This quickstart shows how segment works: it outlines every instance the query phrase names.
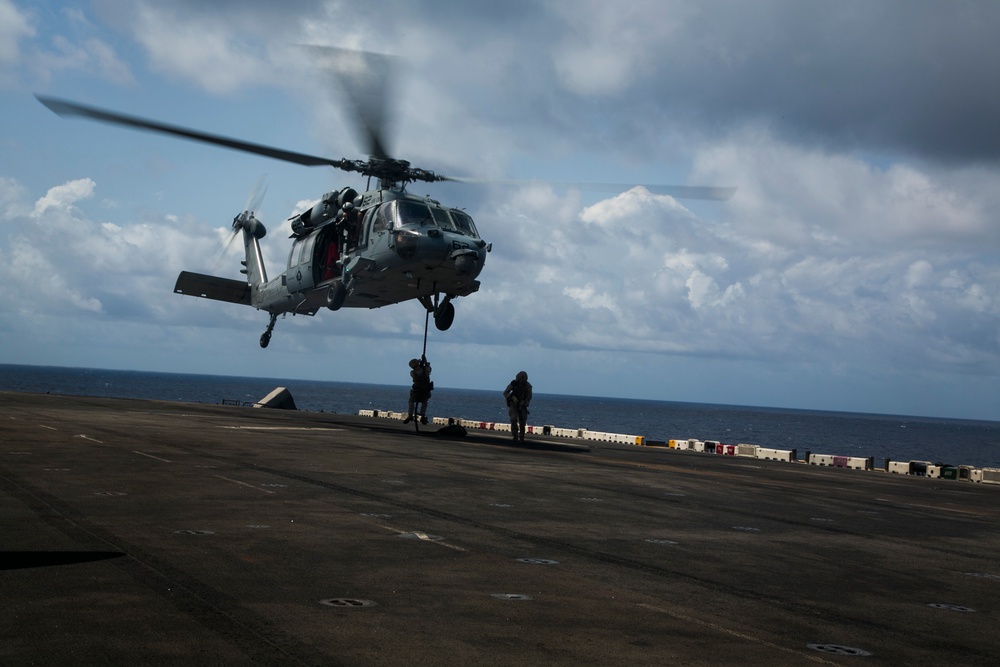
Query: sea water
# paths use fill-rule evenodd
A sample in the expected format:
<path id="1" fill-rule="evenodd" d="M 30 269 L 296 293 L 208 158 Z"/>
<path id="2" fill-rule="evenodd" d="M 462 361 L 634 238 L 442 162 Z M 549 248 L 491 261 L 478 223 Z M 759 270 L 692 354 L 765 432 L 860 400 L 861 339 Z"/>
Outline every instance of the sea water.
<path id="1" fill-rule="evenodd" d="M 874 458 L 880 467 L 886 458 L 902 461 L 917 460 L 981 467 L 1000 467 L 1000 422 L 881 415 L 627 399 L 556 395 L 535 392 L 528 424 L 585 429 L 639 436 L 658 441 L 693 438 L 734 444 L 749 443 L 776 449 L 797 449 L 801 458 L 807 450 L 814 453 Z M 0 365 L 0 390 L 205 403 L 237 402 L 250 404 L 261 399 L 277 386 L 288 387 L 299 410 L 355 414 L 363 408 L 406 412 L 409 387 L 402 386 L 278 379 L 11 365 Z M 507 414 L 501 387 L 488 391 L 437 387 L 429 403 L 428 416 L 452 417 L 482 421 L 507 421 Z"/>

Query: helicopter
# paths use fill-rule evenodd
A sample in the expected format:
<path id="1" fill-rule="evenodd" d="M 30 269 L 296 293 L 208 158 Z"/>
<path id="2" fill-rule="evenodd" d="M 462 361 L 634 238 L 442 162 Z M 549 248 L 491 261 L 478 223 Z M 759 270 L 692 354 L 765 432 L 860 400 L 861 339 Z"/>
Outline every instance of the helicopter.
<path id="1" fill-rule="evenodd" d="M 255 215 L 264 194 L 257 188 L 232 223 L 233 238 L 241 234 L 245 253 L 241 280 L 181 271 L 174 286 L 175 293 L 254 307 L 271 315 L 259 345 L 267 348 L 278 317 L 288 314 L 313 316 L 324 307 L 334 312 L 342 308 L 377 308 L 416 299 L 426 309 L 425 330 L 432 314 L 437 330 L 448 331 L 455 317 L 454 299 L 471 295 L 480 289 L 479 277 L 492 246 L 481 237 L 470 214 L 406 190 L 414 182 L 521 183 L 525 181 L 495 181 L 445 176 L 409 165 L 409 161 L 391 156 L 385 146 L 385 86 L 389 71 L 390 56 L 315 45 L 309 49 L 328 60 L 329 68 L 348 96 L 369 155 L 368 160 L 320 157 L 249 142 L 52 97 L 36 95 L 39 102 L 61 117 L 77 117 L 197 141 L 306 166 L 327 166 L 367 177 L 366 192 L 345 187 L 325 193 L 311 208 L 290 217 L 292 242 L 284 272 L 269 280 L 259 243 L 267 229 Z M 709 186 L 645 186 L 681 198 L 723 200 L 731 197 L 735 189 Z M 592 184 L 598 188 L 627 188 L 610 184 Z M 337 66 L 349 58 L 351 67 Z"/>

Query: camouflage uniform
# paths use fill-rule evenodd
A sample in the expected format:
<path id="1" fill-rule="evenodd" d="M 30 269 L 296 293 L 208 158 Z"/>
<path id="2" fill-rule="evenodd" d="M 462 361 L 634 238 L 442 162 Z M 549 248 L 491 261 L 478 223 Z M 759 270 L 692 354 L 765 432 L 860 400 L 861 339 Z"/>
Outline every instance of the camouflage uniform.
<path id="1" fill-rule="evenodd" d="M 407 423 L 419 417 L 422 423 L 427 424 L 426 412 L 427 404 L 434 386 L 430 380 L 431 366 L 423 356 L 420 360 L 412 359 L 409 363 L 411 370 L 412 385 L 409 396 L 408 416 L 403 422 Z"/>
<path id="2" fill-rule="evenodd" d="M 532 385 L 527 381 L 528 377 L 526 372 L 522 371 L 517 374 L 515 379 L 509 383 L 503 394 L 508 406 L 508 411 L 511 424 L 512 434 L 514 440 L 524 441 L 524 437 L 527 417 L 529 413 L 528 407 L 532 398 Z"/>

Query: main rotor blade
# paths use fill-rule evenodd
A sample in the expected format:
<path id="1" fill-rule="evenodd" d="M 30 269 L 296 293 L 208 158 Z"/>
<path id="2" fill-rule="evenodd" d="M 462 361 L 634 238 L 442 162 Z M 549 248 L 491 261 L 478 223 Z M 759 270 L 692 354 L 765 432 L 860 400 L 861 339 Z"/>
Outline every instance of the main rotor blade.
<path id="1" fill-rule="evenodd" d="M 736 192 L 736 187 L 710 186 L 693 186 L 654 184 L 640 184 L 577 182 L 562 182 L 542 180 L 482 179 L 444 176 L 437 176 L 436 180 L 474 184 L 497 185 L 516 187 L 535 185 L 544 185 L 598 192 L 622 193 L 635 187 L 642 187 L 655 194 L 669 195 L 678 199 L 691 199 L 721 201 L 729 200 Z"/>
<path id="2" fill-rule="evenodd" d="M 354 163 L 345 159 L 337 160 L 290 151 L 194 130 L 147 119 L 40 95 L 35 98 L 59 116 L 66 117 L 78 116 L 91 120 L 180 137 L 200 142 L 212 144 L 306 166 L 330 166 L 351 171 Z"/>
<path id="3" fill-rule="evenodd" d="M 393 68 L 393 57 L 382 54 L 318 45 L 304 45 L 305 49 L 315 57 L 322 69 L 337 82 L 353 105 L 353 118 L 365 148 L 371 157 L 382 159 L 390 158 L 387 135 L 389 123 L 386 104 Z"/>

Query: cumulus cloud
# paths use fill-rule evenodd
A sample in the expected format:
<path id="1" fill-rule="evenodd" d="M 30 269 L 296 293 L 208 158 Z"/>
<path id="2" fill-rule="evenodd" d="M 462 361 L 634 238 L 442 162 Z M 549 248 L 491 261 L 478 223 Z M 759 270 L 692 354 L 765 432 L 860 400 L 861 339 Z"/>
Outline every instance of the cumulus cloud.
<path id="1" fill-rule="evenodd" d="M 1000 325 L 995 297 L 998 265 L 989 250 L 997 241 L 991 218 L 972 191 L 958 191 L 934 173 L 913 167 L 879 170 L 845 154 L 826 154 L 755 136 L 752 141 L 707 149 L 696 169 L 708 177 L 742 184 L 734 200 L 715 209 L 715 219 L 702 219 L 670 197 L 654 195 L 641 188 L 566 213 L 566 199 L 529 194 L 512 198 L 520 205 L 479 222 L 482 229 L 495 229 L 520 216 L 490 258 L 484 290 L 507 315 L 499 336 L 522 336 L 557 347 L 592 346 L 612 351 L 643 350 L 754 359 L 815 361 L 835 355 L 843 359 L 920 357 L 925 345 L 937 351 L 927 363 L 960 364 L 964 372 L 996 372 L 1000 367 L 996 338 Z M 556 329 L 538 321 L 541 312 L 560 324 Z M 942 354 L 961 340 L 962 355 Z M 517 284 L 532 284 L 531 291 L 518 291 Z M 513 245 L 514 259 L 505 255 Z M 601 336 L 587 332 L 600 327 Z"/>
<path id="2" fill-rule="evenodd" d="M 242 37 L 227 29 L 221 29 L 215 21 L 175 14 L 169 6 L 140 2 L 135 9 L 136 16 L 134 26 L 136 38 L 146 50 L 155 66 L 172 75 L 195 81 L 205 89 L 215 92 L 228 92 L 245 85 L 249 82 L 258 83 L 269 74 L 271 68 L 266 66 L 257 41 L 251 36 Z"/>
<path id="3" fill-rule="evenodd" d="M 740 183 L 738 192 L 728 207 L 733 235 L 744 230 L 758 238 L 789 244 L 863 249 L 867 243 L 901 243 L 924 246 L 941 243 L 971 245 L 983 250 L 983 243 L 1000 244 L 1000 233 L 989 210 L 993 195 L 985 190 L 983 179 L 989 179 L 989 170 L 985 168 L 975 177 L 956 177 L 947 168 L 896 163 L 883 168 L 875 167 L 860 156 L 844 151 L 826 151 L 788 143 L 768 133 L 738 133 L 698 154 L 694 167 L 696 178 Z"/>
<path id="4" fill-rule="evenodd" d="M 92 197 L 95 184 L 90 178 L 76 180 L 62 185 L 50 188 L 46 194 L 34 203 L 34 217 L 37 219 L 48 212 L 67 212 L 76 202 Z"/>
<path id="5" fill-rule="evenodd" d="M 71 319 L 74 311 L 113 317 L 130 317 L 140 313 L 155 320 L 169 311 L 158 304 L 168 303 L 176 274 L 185 261 L 198 262 L 210 255 L 211 244 L 203 234 L 200 240 L 194 233 L 198 228 L 190 225 L 158 224 L 136 221 L 124 226 L 95 219 L 85 204 L 94 197 L 98 185 L 91 179 L 85 177 L 54 186 L 32 203 L 27 188 L 13 179 L 0 179 L 0 201 L 7 201 L 0 227 L 5 237 L 0 246 L 0 285 L 3 301 L 16 310 L 30 310 L 39 314 L 62 314 Z"/>

